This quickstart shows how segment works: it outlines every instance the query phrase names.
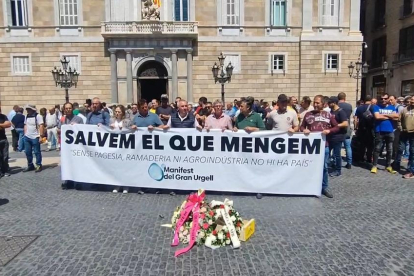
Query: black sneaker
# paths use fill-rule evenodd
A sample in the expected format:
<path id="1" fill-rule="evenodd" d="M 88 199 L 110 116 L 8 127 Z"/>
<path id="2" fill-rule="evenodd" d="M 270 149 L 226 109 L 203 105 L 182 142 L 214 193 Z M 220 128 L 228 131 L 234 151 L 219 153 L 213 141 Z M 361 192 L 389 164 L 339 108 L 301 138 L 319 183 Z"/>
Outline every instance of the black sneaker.
<path id="1" fill-rule="evenodd" d="M 323 195 L 329 198 L 333 198 L 333 194 L 331 193 L 329 189 L 325 189 L 323 190 L 322 191 L 322 195 Z"/>
<path id="2" fill-rule="evenodd" d="M 78 182 L 75 184 L 75 189 L 78 190 L 82 190 L 82 184 Z"/>
<path id="3" fill-rule="evenodd" d="M 347 169 L 351 169 L 352 167 L 352 165 L 348 163 L 347 163 L 345 167 Z"/>
<path id="4" fill-rule="evenodd" d="M 68 188 L 67 182 L 65 181 L 63 182 L 62 182 L 61 186 L 62 190 L 67 190 Z"/>
<path id="5" fill-rule="evenodd" d="M 38 166 L 37 166 L 35 170 L 35 173 L 38 173 L 42 171 L 42 165 Z"/>
<path id="6" fill-rule="evenodd" d="M 341 173 L 337 171 L 335 171 L 331 173 L 328 175 L 331 177 L 336 177 L 341 176 Z"/>
<path id="7" fill-rule="evenodd" d="M 34 165 L 33 167 L 29 167 L 25 168 L 22 172 L 27 172 L 36 170 L 35 169 Z"/>

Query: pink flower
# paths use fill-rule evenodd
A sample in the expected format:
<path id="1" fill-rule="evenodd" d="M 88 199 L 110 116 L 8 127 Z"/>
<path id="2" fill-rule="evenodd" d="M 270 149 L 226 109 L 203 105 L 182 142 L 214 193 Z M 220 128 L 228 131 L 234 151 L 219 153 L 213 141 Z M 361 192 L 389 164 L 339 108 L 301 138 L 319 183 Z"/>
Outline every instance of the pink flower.
<path id="1" fill-rule="evenodd" d="M 214 216 L 214 212 L 212 211 L 210 211 L 209 214 L 210 216 Z"/>
<path id="2" fill-rule="evenodd" d="M 203 226 L 203 227 L 206 231 L 209 227 L 209 224 L 208 223 L 204 223 Z"/>
<path id="3" fill-rule="evenodd" d="M 206 216 L 203 212 L 200 216 L 202 220 L 203 219 L 204 220 Z"/>

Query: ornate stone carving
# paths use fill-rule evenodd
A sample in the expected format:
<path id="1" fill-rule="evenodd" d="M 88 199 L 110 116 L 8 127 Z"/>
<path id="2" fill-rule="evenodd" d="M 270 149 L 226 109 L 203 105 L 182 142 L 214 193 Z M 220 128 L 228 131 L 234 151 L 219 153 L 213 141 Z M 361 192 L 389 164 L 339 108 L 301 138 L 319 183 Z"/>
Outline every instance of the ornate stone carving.
<path id="1" fill-rule="evenodd" d="M 160 20 L 160 0 L 141 0 L 143 9 L 142 10 L 142 19 L 145 20 Z"/>
<path id="2" fill-rule="evenodd" d="M 140 77 L 159 77 L 156 68 L 149 68 L 147 69 L 140 74 Z"/>

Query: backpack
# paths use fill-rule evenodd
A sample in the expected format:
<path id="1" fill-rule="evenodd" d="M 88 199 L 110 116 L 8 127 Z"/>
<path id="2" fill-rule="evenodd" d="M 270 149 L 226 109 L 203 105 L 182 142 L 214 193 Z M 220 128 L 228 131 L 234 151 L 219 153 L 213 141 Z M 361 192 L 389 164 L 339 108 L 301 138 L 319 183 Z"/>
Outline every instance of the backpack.
<path id="1" fill-rule="evenodd" d="M 25 119 L 26 123 L 28 118 L 33 118 L 34 116 L 35 120 L 35 126 L 38 131 L 38 124 L 37 117 L 38 113 L 34 113 L 34 114 L 35 115 L 31 116 L 26 115 Z"/>
<path id="2" fill-rule="evenodd" d="M 371 103 L 366 110 L 367 111 L 363 112 L 362 117 L 363 118 L 368 121 L 371 121 L 374 117 L 371 111 L 370 112 Z"/>

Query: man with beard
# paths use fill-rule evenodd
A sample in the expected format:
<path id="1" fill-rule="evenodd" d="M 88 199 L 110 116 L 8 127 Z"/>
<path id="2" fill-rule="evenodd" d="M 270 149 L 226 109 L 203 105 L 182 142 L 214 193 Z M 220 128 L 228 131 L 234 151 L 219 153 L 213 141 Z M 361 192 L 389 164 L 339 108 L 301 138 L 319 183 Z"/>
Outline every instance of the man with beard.
<path id="1" fill-rule="evenodd" d="M 159 117 L 163 124 L 166 125 L 170 118 L 173 113 L 173 108 L 168 104 L 169 99 L 167 94 L 163 94 L 162 96 L 161 94 L 161 106 L 158 106 L 156 113 Z"/>
<path id="2" fill-rule="evenodd" d="M 406 179 L 410 179 L 414 178 L 414 118 L 414 95 L 409 100 L 409 105 L 403 109 L 399 116 L 400 117 L 399 126 L 401 130 L 399 144 L 399 149 L 396 158 L 394 162 L 395 169 L 400 170 L 401 158 L 406 147 L 407 141 L 409 145 L 409 160 L 407 170 L 409 172 L 402 177 Z"/>
<path id="3" fill-rule="evenodd" d="M 313 109 L 305 113 L 301 125 L 300 130 L 306 135 L 312 132 L 322 132 L 322 134 L 327 135 L 335 133 L 339 131 L 338 123 L 336 122 L 335 117 L 328 112 L 323 110 L 324 104 L 323 99 L 325 98 L 321 95 L 317 95 L 314 99 L 313 105 Z M 329 149 L 328 138 L 325 147 L 325 153 L 323 173 L 322 188 L 322 194 L 329 198 L 333 198 L 333 194 L 328 187 L 328 176 L 329 154 Z"/>
<path id="4" fill-rule="evenodd" d="M 382 149 L 383 143 L 385 142 L 387 154 L 386 155 L 386 169 L 390 174 L 395 174 L 396 172 L 391 166 L 392 153 L 393 149 L 394 133 L 394 129 L 393 120 L 398 120 L 399 116 L 396 112 L 395 106 L 389 104 L 389 98 L 388 94 L 384 94 L 381 98 L 381 103 L 373 107 L 373 109 L 375 120 L 375 141 L 373 161 L 373 166 L 370 173 L 377 173 L 377 165 L 378 159 Z"/>

